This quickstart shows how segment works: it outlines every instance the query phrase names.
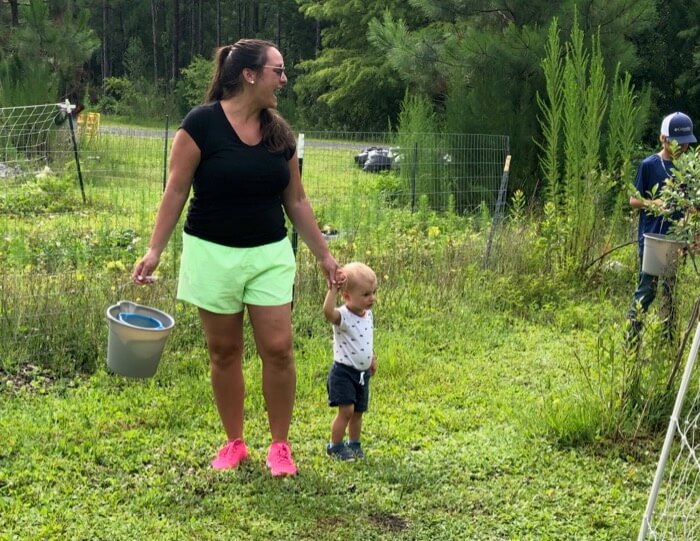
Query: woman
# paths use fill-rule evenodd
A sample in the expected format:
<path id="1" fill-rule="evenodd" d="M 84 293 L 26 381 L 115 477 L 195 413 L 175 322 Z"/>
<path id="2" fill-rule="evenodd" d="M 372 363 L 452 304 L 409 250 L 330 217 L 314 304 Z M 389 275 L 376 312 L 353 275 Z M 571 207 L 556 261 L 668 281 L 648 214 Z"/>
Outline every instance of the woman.
<path id="1" fill-rule="evenodd" d="M 198 306 L 207 341 L 214 398 L 228 440 L 211 464 L 216 470 L 236 468 L 249 454 L 243 438 L 245 384 L 242 369 L 244 308 L 248 312 L 258 354 L 262 361 L 262 380 L 272 441 L 265 461 L 275 477 L 297 474 L 288 439 L 295 393 L 296 377 L 292 347 L 291 304 L 296 263 L 285 227 L 285 212 L 318 261 L 330 283 L 338 267 L 320 231 L 302 185 L 293 132 L 275 110 L 278 91 L 287 83 L 282 55 L 272 43 L 260 40 L 240 40 L 236 44 L 218 49 L 215 55 L 216 66 L 205 104 L 190 110 L 173 140 L 169 177 L 146 254 L 134 267 L 133 280 L 138 284 L 151 283 L 151 276 L 176 225 L 192 187 L 193 193 L 185 222 L 177 297 Z"/>

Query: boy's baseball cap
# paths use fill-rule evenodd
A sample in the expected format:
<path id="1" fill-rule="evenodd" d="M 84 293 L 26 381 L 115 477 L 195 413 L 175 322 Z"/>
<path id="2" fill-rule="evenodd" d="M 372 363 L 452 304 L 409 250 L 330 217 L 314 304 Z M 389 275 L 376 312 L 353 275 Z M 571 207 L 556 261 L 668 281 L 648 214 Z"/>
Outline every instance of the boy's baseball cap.
<path id="1" fill-rule="evenodd" d="M 680 112 L 676 112 L 665 117 L 662 122 L 661 129 L 661 135 L 667 137 L 671 140 L 675 140 L 678 144 L 694 143 L 698 142 L 693 133 L 693 123 L 689 116 Z"/>

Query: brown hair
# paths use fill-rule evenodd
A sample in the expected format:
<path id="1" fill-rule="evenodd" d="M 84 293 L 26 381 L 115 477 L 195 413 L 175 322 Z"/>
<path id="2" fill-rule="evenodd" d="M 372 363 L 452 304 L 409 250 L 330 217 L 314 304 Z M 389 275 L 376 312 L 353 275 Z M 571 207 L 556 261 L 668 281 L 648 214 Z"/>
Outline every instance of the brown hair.
<path id="1" fill-rule="evenodd" d="M 229 98 L 243 92 L 243 70 L 247 68 L 256 72 L 260 73 L 267 60 L 267 50 L 276 46 L 272 42 L 256 39 L 242 39 L 232 45 L 217 48 L 214 55 L 215 69 L 205 99 L 206 103 Z M 290 150 L 295 147 L 295 137 L 289 125 L 279 113 L 273 109 L 266 108 L 261 111 L 260 122 L 262 140 L 266 147 L 272 152 L 278 153 Z"/>

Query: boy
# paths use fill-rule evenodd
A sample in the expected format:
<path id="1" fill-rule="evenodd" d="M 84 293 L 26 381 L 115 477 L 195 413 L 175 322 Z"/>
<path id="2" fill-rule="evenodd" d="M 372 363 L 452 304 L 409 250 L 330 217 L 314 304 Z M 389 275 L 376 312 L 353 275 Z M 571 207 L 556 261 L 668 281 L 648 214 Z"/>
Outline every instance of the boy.
<path id="1" fill-rule="evenodd" d="M 687 150 L 689 143 L 697 142 L 693 132 L 693 121 L 685 114 L 677 112 L 667 116 L 663 119 L 659 138 L 662 145 L 661 151 L 644 159 L 638 169 L 635 180 L 635 186 L 640 197 L 631 196 L 629 201 L 632 208 L 640 209 L 638 233 L 638 248 L 640 264 L 639 282 L 633 296 L 632 304 L 627 315 L 631 323 L 631 338 L 636 339 L 641 329 L 640 312 L 646 312 L 656 295 L 658 278 L 640 271 L 644 247 L 644 233 L 666 234 L 671 223 L 663 217 L 648 213 L 646 209 L 661 205 L 661 199 L 651 199 L 664 187 L 666 180 L 673 176 L 673 160 Z M 662 278 L 663 310 L 667 335 L 672 336 L 674 310 L 672 296 L 676 275 L 671 274 Z M 672 149 L 673 140 L 678 144 L 675 156 Z"/>
<path id="2" fill-rule="evenodd" d="M 370 376 L 376 372 L 376 358 L 373 348 L 373 317 L 371 309 L 376 299 L 377 279 L 371 268 L 361 263 L 355 262 L 345 265 L 338 273 L 335 284 L 331 285 L 324 302 L 323 313 L 327 320 L 333 324 L 334 361 L 329 372 L 327 384 L 329 406 L 338 408 L 338 412 L 331 425 L 331 439 L 327 447 L 327 455 L 342 460 L 352 460 L 364 457 L 360 441 L 363 414 L 368 406 Z M 342 292 L 343 305 L 336 307 L 337 292 Z M 348 442 L 343 441 L 347 428 Z"/>

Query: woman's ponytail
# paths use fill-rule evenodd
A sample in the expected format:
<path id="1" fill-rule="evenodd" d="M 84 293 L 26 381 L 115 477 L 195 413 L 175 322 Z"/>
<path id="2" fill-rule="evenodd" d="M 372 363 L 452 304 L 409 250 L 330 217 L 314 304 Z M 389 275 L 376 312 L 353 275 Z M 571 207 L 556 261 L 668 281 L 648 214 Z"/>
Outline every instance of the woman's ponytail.
<path id="1" fill-rule="evenodd" d="M 227 60 L 232 53 L 233 49 L 233 45 L 227 45 L 217 49 L 215 53 L 215 67 L 213 75 L 206 95 L 205 102 L 210 102 L 222 99 L 224 96 L 224 86 L 223 82 L 225 71 L 225 64 Z"/>

